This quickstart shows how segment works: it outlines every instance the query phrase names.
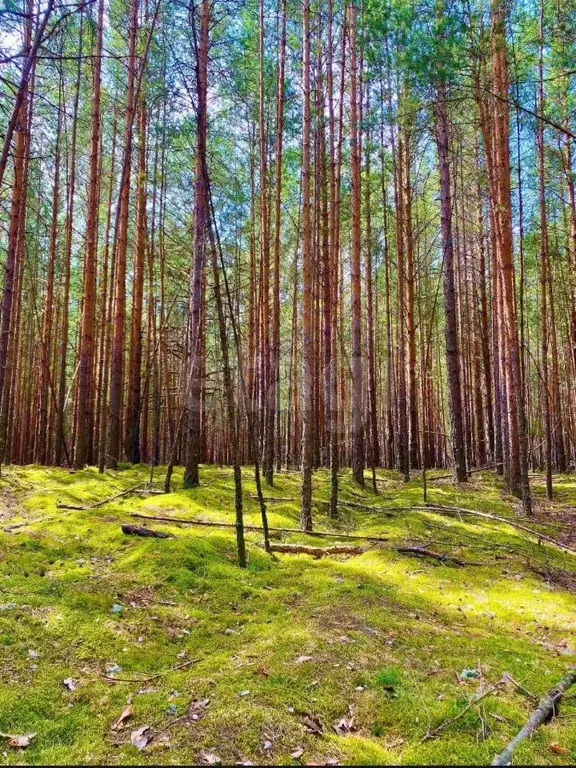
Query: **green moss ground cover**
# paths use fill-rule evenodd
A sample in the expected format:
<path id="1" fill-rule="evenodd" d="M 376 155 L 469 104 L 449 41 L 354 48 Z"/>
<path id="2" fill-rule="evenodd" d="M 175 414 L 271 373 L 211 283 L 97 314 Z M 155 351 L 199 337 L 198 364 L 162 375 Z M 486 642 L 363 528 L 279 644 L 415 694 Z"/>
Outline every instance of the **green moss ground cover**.
<path id="1" fill-rule="evenodd" d="M 313 559 L 306 555 L 266 555 L 259 533 L 247 533 L 249 568 L 236 567 L 234 530 L 157 523 L 154 527 L 175 535 L 163 540 L 124 536 L 119 527 L 133 511 L 191 519 L 233 522 L 232 476 L 229 468 L 203 468 L 201 488 L 162 495 L 124 497 L 92 510 L 58 510 L 56 503 L 89 504 L 148 479 L 144 466 L 99 474 L 92 469 L 74 473 L 30 466 L 5 468 L 0 487 L 2 526 L 43 518 L 24 527 L 0 531 L 0 732 L 36 735 L 24 751 L 0 743 L 4 763 L 53 764 L 310 763 L 463 765 L 489 763 L 526 720 L 535 703 L 512 685 L 504 686 L 430 740 L 421 741 L 428 730 L 461 711 L 473 696 L 508 673 L 536 695 L 544 693 L 576 662 L 576 616 L 572 577 L 576 557 L 537 543 L 506 524 L 396 509 L 423 502 L 420 479 L 404 485 L 394 473 L 380 473 L 382 490 L 377 497 L 354 486 L 347 475 L 342 476 L 342 498 L 357 503 L 386 506 L 390 511 L 343 508 L 338 530 L 386 537 L 390 540 L 359 555 Z M 517 764 L 571 764 L 576 760 L 576 699 L 565 699 L 560 716 L 517 749 Z M 430 501 L 512 516 L 519 511 L 494 474 L 475 475 L 468 489 L 456 489 L 448 482 L 431 483 Z M 299 475 L 281 473 L 267 494 L 292 500 L 269 503 L 270 526 L 297 527 Z M 556 477 L 557 501 L 545 506 L 540 479 L 533 481 L 541 515 L 567 522 L 576 507 L 576 479 Z M 464 568 L 399 553 L 391 547 L 408 541 L 425 542 L 430 549 L 453 554 L 470 563 Z M 329 477 L 321 471 L 314 476 L 315 521 L 318 529 L 333 530 L 326 516 Z M 251 471 L 245 468 L 246 523 L 260 523 Z M 338 542 L 290 534 L 283 541 L 329 545 Z M 141 737 L 150 741 L 140 752 L 130 736 L 146 725 Z M 118 729 L 111 727 L 128 705 L 132 714 Z M 458 680 L 463 669 L 476 670 L 477 678 Z M 174 489 L 181 488 L 181 473 L 175 472 Z"/>

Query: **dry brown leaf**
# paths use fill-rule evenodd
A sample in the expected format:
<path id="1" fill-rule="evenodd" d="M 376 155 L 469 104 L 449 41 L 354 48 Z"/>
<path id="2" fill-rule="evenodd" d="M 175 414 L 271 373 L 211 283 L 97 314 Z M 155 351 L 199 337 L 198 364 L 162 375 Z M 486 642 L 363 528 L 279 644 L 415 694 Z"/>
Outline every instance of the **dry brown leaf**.
<path id="1" fill-rule="evenodd" d="M 302 746 L 298 746 L 295 750 L 290 753 L 291 757 L 292 757 L 296 759 L 300 758 L 303 754 L 304 753 L 304 749 Z"/>
<path id="2" fill-rule="evenodd" d="M 355 716 L 352 716 L 349 718 L 342 717 L 333 727 L 334 731 L 339 735 L 344 735 L 353 731 L 354 727 Z"/>
<path id="3" fill-rule="evenodd" d="M 188 712 L 188 716 L 191 720 L 196 722 L 204 717 L 205 711 L 208 707 L 210 703 L 210 699 L 205 699 L 203 700 L 193 700 L 189 707 Z"/>
<path id="4" fill-rule="evenodd" d="M 116 731 L 121 730 L 124 726 L 125 722 L 133 715 L 133 708 L 131 705 L 127 705 L 123 710 L 121 714 L 115 722 L 111 725 L 111 729 Z"/>
<path id="5" fill-rule="evenodd" d="M 551 743 L 549 746 L 550 750 L 556 754 L 563 755 L 567 754 L 571 754 L 571 750 L 565 747 L 564 747 L 558 743 Z"/>
<path id="6" fill-rule="evenodd" d="M 323 726 L 321 722 L 317 716 L 313 715 L 306 715 L 303 719 L 303 726 L 310 732 L 319 735 L 323 733 Z"/>
<path id="7" fill-rule="evenodd" d="M 151 736 L 147 734 L 150 729 L 150 725 L 145 725 L 140 728 L 131 732 L 130 739 L 132 745 L 136 747 L 140 751 L 150 742 Z"/>
<path id="8" fill-rule="evenodd" d="M 210 752 L 204 749 L 201 754 L 202 758 L 206 764 L 214 765 L 221 764 L 221 759 L 216 753 Z"/>

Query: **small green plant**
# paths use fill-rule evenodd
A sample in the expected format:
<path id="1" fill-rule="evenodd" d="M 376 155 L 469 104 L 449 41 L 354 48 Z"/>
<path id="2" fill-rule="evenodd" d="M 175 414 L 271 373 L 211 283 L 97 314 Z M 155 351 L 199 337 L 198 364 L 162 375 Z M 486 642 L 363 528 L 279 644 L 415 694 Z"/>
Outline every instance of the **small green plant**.
<path id="1" fill-rule="evenodd" d="M 395 695 L 397 686 L 401 683 L 402 676 L 401 671 L 397 668 L 390 668 L 386 669 L 383 669 L 377 672 L 376 679 L 378 687 L 383 688 L 384 692 L 390 694 Z"/>

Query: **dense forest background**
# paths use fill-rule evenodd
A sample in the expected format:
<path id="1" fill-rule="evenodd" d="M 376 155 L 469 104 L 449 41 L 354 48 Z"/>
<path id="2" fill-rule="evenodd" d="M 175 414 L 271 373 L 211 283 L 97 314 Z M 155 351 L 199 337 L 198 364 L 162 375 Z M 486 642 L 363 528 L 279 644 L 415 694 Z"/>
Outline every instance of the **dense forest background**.
<path id="1" fill-rule="evenodd" d="M 121 462 L 186 465 L 185 485 L 198 485 L 202 462 L 260 465 L 270 485 L 278 468 L 302 467 L 302 524 L 311 526 L 310 472 L 323 464 L 332 470 L 332 510 L 336 510 L 338 467 L 351 465 L 357 483 L 366 483 L 364 469 L 384 466 L 409 472 L 448 465 L 462 482 L 473 468 L 494 466 L 530 512 L 528 469 L 544 471 L 552 495 L 552 472 L 573 468 L 576 446 L 576 202 L 574 173 L 576 6 L 571 1 L 425 0 L 415 2 L 275 0 L 94 0 L 66 3 L 61 0 L 7 0 L 0 15 L 0 244 L 3 266 L 0 329 L 0 462 L 116 466 Z"/>

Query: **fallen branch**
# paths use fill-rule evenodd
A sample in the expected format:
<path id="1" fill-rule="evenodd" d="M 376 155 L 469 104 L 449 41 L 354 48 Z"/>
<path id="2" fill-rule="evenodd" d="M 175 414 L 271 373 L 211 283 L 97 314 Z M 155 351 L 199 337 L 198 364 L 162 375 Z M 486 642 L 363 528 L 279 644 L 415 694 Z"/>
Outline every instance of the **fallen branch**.
<path id="1" fill-rule="evenodd" d="M 528 737 L 532 735 L 539 726 L 553 718 L 556 713 L 557 706 L 564 692 L 576 682 L 576 666 L 571 668 L 555 687 L 550 690 L 540 701 L 537 708 L 533 712 L 525 725 L 500 754 L 496 757 L 492 763 L 493 766 L 507 765 L 510 763 L 512 754 L 517 746 Z"/>
<path id="2" fill-rule="evenodd" d="M 455 722 L 481 701 L 496 691 L 500 684 L 487 687 L 481 694 L 477 694 L 458 714 L 443 721 L 435 728 L 427 731 L 427 733 L 421 738 L 421 743 L 434 738 L 447 727 Z"/>
<path id="3" fill-rule="evenodd" d="M 432 505 L 424 506 L 394 507 L 398 510 L 431 512 L 440 514 L 444 513 L 453 514 L 463 514 L 501 522 L 538 538 L 539 542 L 544 541 L 564 551 L 576 554 L 575 550 L 545 534 L 518 522 L 513 519 L 484 512 L 470 509 L 430 504 Z"/>
<path id="4" fill-rule="evenodd" d="M 97 508 L 120 498 L 136 492 L 142 485 L 142 483 L 138 483 L 137 485 L 110 497 L 108 497 L 95 503 L 88 505 L 74 505 L 57 503 L 56 507 L 61 509 L 80 510 L 89 510 Z"/>
<path id="5" fill-rule="evenodd" d="M 130 678 L 120 678 L 107 675 L 102 676 L 106 681 L 116 683 L 120 682 L 129 683 L 138 683 L 138 684 L 150 682 L 160 678 L 170 673 L 187 667 L 194 663 L 195 663 L 201 660 L 198 658 L 187 661 L 174 667 L 168 669 L 154 675 L 136 679 Z"/>
<path id="6" fill-rule="evenodd" d="M 269 527 L 269 532 L 284 533 L 290 533 L 306 535 L 316 537 L 326 537 L 342 539 L 355 539 L 373 541 L 388 541 L 388 538 L 384 537 L 354 534 L 317 531 L 305 531 L 293 528 L 287 528 Z M 212 527 L 236 528 L 235 524 L 231 523 L 208 521 L 178 519 L 166 516 L 154 516 L 133 512 L 131 516 L 141 519 L 161 521 L 173 524 L 205 526 Z M 250 531 L 262 532 L 263 528 L 259 526 L 249 525 L 244 525 L 244 529 Z"/>
<path id="7" fill-rule="evenodd" d="M 513 519 L 475 510 L 471 510 L 464 508 L 449 507 L 440 505 L 429 505 L 428 508 L 433 510 L 436 509 L 463 514 L 468 514 L 472 516 L 477 516 L 486 519 L 491 519 L 499 522 L 503 522 L 509 525 L 536 537 L 540 540 L 548 543 L 560 549 L 576 555 L 576 550 L 573 549 L 553 538 L 543 533 L 525 525 Z"/>
<path id="8" fill-rule="evenodd" d="M 123 533 L 127 535 L 134 535 L 143 537 L 162 538 L 160 539 L 172 538 L 173 536 L 169 533 L 158 531 L 143 527 L 129 524 L 122 524 L 121 527 Z"/>
<path id="9" fill-rule="evenodd" d="M 352 502 L 343 501 L 339 501 L 338 506 L 350 507 L 375 512 L 383 512 L 386 516 L 391 517 L 393 516 L 393 511 L 389 508 L 381 506 L 374 506 L 368 505 Z M 330 503 L 328 502 L 322 502 L 325 503 Z"/>
<path id="10" fill-rule="evenodd" d="M 339 554 L 361 554 L 368 550 L 366 547 L 354 546 L 341 546 L 337 545 L 328 547 L 314 547 L 306 545 L 292 544 L 281 544 L 271 543 L 270 550 L 275 552 L 297 554 L 307 554 L 317 558 Z"/>
<path id="11" fill-rule="evenodd" d="M 264 502 L 292 502 L 296 500 L 292 497 L 263 497 Z M 250 498 L 258 500 L 258 494 L 250 494 Z"/>
<path id="12" fill-rule="evenodd" d="M 511 521 L 515 524 L 520 523 L 528 523 L 535 524 L 547 527 L 553 527 L 570 530 L 570 526 L 556 523 L 548 521 L 538 520 L 533 517 L 527 517 L 515 515 L 514 518 L 500 517 L 494 516 L 495 519 L 501 519 L 507 522 Z M 480 512 L 475 510 L 471 510 L 467 508 L 463 508 L 429 502 L 426 506 L 432 509 L 436 508 L 457 513 L 465 513 L 487 515 L 491 513 Z M 536 531 L 537 535 L 540 532 Z"/>
<path id="13" fill-rule="evenodd" d="M 9 524 L 2 527 L 2 530 L 6 532 L 21 528 L 30 525 L 41 522 L 52 520 L 54 518 L 51 516 L 49 517 L 37 518 L 22 522 Z"/>
<path id="14" fill-rule="evenodd" d="M 468 470 L 468 475 L 475 473 L 495 469 L 503 464 L 500 462 L 495 464 L 473 469 Z M 454 477 L 453 473 L 437 476 L 430 476 L 427 478 L 428 482 L 438 481 L 436 480 L 450 479 Z"/>
<path id="15" fill-rule="evenodd" d="M 323 548 L 306 545 L 277 543 L 269 545 L 272 551 L 298 554 L 303 553 L 318 557 L 334 554 L 360 554 L 367 551 L 365 547 L 341 545 Z M 481 563 L 471 563 L 451 555 L 435 552 L 420 546 L 405 546 L 388 548 L 403 554 L 432 558 L 444 562 L 451 562 L 459 566 L 474 565 L 481 565 Z M 299 529 L 271 527 L 270 532 L 303 534 L 317 537 L 348 538 L 379 542 L 387 542 L 388 538 L 315 531 L 303 531 Z M 150 520 L 178 524 L 216 527 L 235 528 L 234 524 L 221 522 L 181 520 L 165 516 L 151 516 L 135 512 L 131 516 Z M 155 535 L 159 538 L 169 538 L 169 534 L 164 533 L 160 535 L 146 528 L 122 525 L 123 532 L 125 527 L 132 528 L 146 533 L 136 533 L 136 535 L 149 536 Z M 263 531 L 260 526 L 244 525 L 245 530 L 256 531 Z"/>
<path id="16" fill-rule="evenodd" d="M 142 495 L 146 496 L 153 495 L 164 495 L 164 491 L 156 488 L 139 488 L 132 491 L 136 495 Z"/>
<path id="17" fill-rule="evenodd" d="M 513 686 L 524 695 L 533 701 L 538 701 L 538 697 L 524 686 L 513 678 L 508 672 L 504 672 L 503 676 L 502 681 L 505 684 L 509 683 Z"/>
<path id="18" fill-rule="evenodd" d="M 479 563 L 469 563 L 459 558 L 449 555 L 435 552 L 422 547 L 412 546 L 408 546 L 404 547 L 399 547 L 395 550 L 403 554 L 413 555 L 419 557 L 427 557 L 444 562 L 452 562 L 456 565 L 460 566 L 473 565 L 479 565 Z"/>

